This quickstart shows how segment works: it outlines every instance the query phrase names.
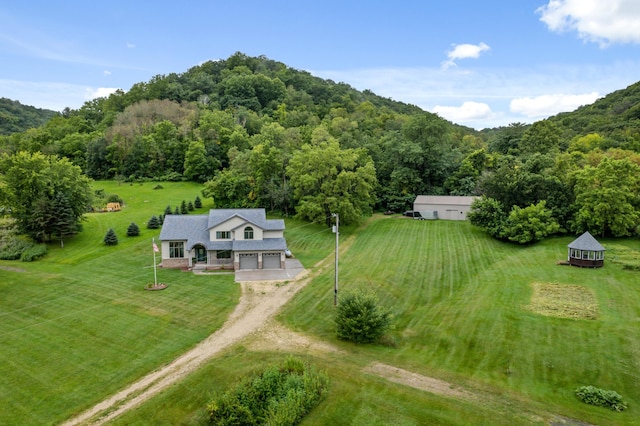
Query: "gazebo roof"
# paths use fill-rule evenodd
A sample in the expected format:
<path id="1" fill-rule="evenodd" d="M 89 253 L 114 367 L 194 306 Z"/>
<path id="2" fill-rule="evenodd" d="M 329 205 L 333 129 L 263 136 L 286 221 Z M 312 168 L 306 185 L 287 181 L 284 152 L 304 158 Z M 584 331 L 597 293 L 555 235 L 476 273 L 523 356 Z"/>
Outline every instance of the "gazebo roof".
<path id="1" fill-rule="evenodd" d="M 587 231 L 568 245 L 569 249 L 574 249 L 592 251 L 605 251 L 606 249 Z"/>

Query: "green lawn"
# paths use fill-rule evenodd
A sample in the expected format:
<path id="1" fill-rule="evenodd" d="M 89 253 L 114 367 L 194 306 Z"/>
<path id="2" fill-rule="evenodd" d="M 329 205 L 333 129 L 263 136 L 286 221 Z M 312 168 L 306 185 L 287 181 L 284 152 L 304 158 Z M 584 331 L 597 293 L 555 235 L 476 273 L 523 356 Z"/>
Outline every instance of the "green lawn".
<path id="1" fill-rule="evenodd" d="M 151 238 L 158 236 L 159 230 L 146 230 L 145 223 L 152 214 L 161 214 L 167 204 L 176 205 L 185 197 L 192 201 L 199 192 L 199 186 L 191 183 L 163 184 L 165 189 L 153 191 L 154 183 L 118 185 L 112 182 L 97 182 L 96 189 L 104 188 L 106 193 L 116 193 L 125 199 L 126 207 L 118 213 L 97 213 L 88 215 L 81 234 L 64 242 L 63 249 L 57 241 L 51 244 L 47 256 L 34 263 L 0 261 L 0 312 L 0 424 L 55 424 L 79 412 L 113 393 L 142 375 L 168 362 L 220 327 L 237 302 L 240 292 L 231 275 L 204 277 L 173 270 L 158 270 L 158 280 L 170 284 L 165 291 L 146 292 L 143 287 L 154 280 Z M 118 233 L 119 245 L 111 247 L 103 246 L 102 239 L 110 226 Z M 126 227 L 135 221 L 143 231 L 140 237 L 126 237 Z"/>
<path id="2" fill-rule="evenodd" d="M 347 354 L 305 355 L 309 361 L 328 372 L 332 381 L 329 395 L 302 424 L 351 424 L 355 425 L 418 424 L 549 424 L 557 415 L 592 423 L 614 425 L 637 424 L 640 389 L 640 304 L 639 273 L 621 269 L 620 265 L 608 261 L 603 269 L 584 269 L 555 265 L 565 257 L 570 237 L 552 239 L 533 246 L 521 247 L 494 241 L 465 223 L 441 221 L 432 222 L 380 216 L 364 229 L 354 233 L 355 241 L 340 259 L 340 289 L 368 288 L 376 291 L 382 303 L 392 307 L 396 325 L 386 345 L 355 345 L 335 340 L 333 325 L 333 268 L 325 270 L 289 303 L 279 318 L 289 327 L 335 344 Z M 120 418 L 115 424 L 202 424 L 203 408 L 215 392 L 221 392 L 255 365 L 273 362 L 283 356 L 276 353 L 255 353 L 238 346 L 150 402 Z M 569 320 L 538 315 L 527 310 L 534 282 L 582 285 L 593 289 L 599 302 L 598 320 Z M 361 369 L 374 360 L 461 385 L 478 396 L 478 401 L 466 402 L 434 395 L 363 373 Z M 583 404 L 572 395 L 575 387 L 588 384 L 618 391 L 630 405 L 622 414 Z M 640 252 L 638 240 L 610 242 Z M 319 245 L 331 250 L 327 237 L 308 237 Z"/>
<path id="3" fill-rule="evenodd" d="M 379 359 L 384 362 L 498 394 L 512 394 L 515 399 L 524 398 L 541 405 L 549 411 L 603 424 L 631 424 L 638 418 L 640 397 L 640 274 L 609 262 L 601 269 L 585 269 L 555 265 L 556 261 L 566 258 L 566 246 L 573 238 L 555 238 L 533 246 L 520 247 L 491 240 L 466 223 L 414 221 L 394 218 L 377 220 L 359 235 L 350 250 L 341 257 L 341 289 L 368 288 L 376 291 L 382 303 L 391 307 L 395 317 L 394 348 L 371 346 L 357 348 L 358 356 L 364 359 Z M 571 320 L 546 317 L 522 309 L 530 303 L 533 282 L 583 285 L 594 290 L 599 303 L 600 317 L 596 320 Z M 288 326 L 329 340 L 333 339 L 331 295 L 332 272 L 328 271 L 317 279 L 289 305 L 282 316 Z M 630 409 L 621 414 L 580 404 L 573 395 L 574 388 L 586 384 L 615 390 L 629 401 Z M 640 251 L 638 239 L 625 242 L 629 248 Z"/>
<path id="4" fill-rule="evenodd" d="M 640 416 L 640 272 L 623 269 L 621 265 L 606 260 L 603 269 L 584 269 L 555 265 L 565 257 L 570 237 L 556 238 L 526 248 L 497 242 L 463 222 L 417 221 L 394 216 L 378 216 L 361 229 L 341 228 L 341 241 L 353 243 L 340 255 L 340 292 L 358 288 L 370 288 L 393 310 L 395 327 L 384 345 L 355 345 L 336 340 L 333 325 L 333 267 L 324 270 L 286 306 L 279 318 L 286 326 L 339 346 L 346 354 L 303 354 L 310 362 L 328 373 L 332 380 L 329 395 L 302 424 L 545 424 L 554 414 L 597 424 L 634 424 Z M 197 185 L 175 191 L 164 189 L 161 202 L 153 201 L 155 192 L 133 187 L 140 201 L 128 203 L 124 212 L 91 216 L 83 234 L 31 265 L 13 261 L 0 264 L 27 269 L 21 273 L 0 270 L 1 282 L 0 363 L 0 423 L 55 423 L 108 395 L 149 370 L 159 367 L 218 327 L 230 312 L 240 292 L 226 276 L 204 278 L 176 271 L 160 271 L 171 287 L 163 292 L 142 292 L 140 284 L 149 280 L 151 230 L 138 240 L 125 237 L 126 225 L 134 220 L 141 226 L 151 213 L 177 203 L 190 191 L 197 196 Z M 202 424 L 205 403 L 255 366 L 277 361 L 283 354 L 251 351 L 238 345 L 142 406 L 117 419 L 114 424 Z M 534 282 L 580 285 L 594 290 L 599 306 L 597 320 L 562 319 L 539 315 L 528 310 Z M 363 373 L 362 369 L 375 360 L 461 385 L 480 397 L 468 403 L 434 395 Z M 287 219 L 286 236 L 291 250 L 308 268 L 333 252 L 335 237 L 326 227 Z M 590 385 L 618 391 L 630 405 L 622 414 L 580 403 L 572 393 L 580 385 Z M 116 226 L 121 244 L 110 249 L 99 244 L 108 226 Z M 640 252 L 639 240 L 606 241 L 632 253 Z"/>

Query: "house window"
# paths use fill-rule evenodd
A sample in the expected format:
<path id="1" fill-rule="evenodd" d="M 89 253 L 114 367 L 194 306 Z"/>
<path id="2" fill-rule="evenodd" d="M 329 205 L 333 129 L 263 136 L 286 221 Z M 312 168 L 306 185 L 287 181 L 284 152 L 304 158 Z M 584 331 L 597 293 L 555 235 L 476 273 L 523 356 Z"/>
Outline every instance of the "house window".
<path id="1" fill-rule="evenodd" d="M 184 243 L 182 242 L 169 242 L 169 257 L 172 258 L 183 258 L 184 256 Z"/>
<path id="2" fill-rule="evenodd" d="M 246 227 L 244 230 L 244 239 L 247 240 L 251 240 L 254 238 L 254 234 L 253 229 L 252 227 Z"/>
<path id="3" fill-rule="evenodd" d="M 229 231 L 216 231 L 216 239 L 220 240 L 223 239 L 230 239 L 231 237 L 231 232 Z"/>
<path id="4" fill-rule="evenodd" d="M 597 260 L 603 260 L 604 258 L 604 252 L 597 252 Z"/>
<path id="5" fill-rule="evenodd" d="M 224 250 L 220 251 L 217 251 L 217 259 L 230 259 L 232 254 L 231 250 Z"/>
<path id="6" fill-rule="evenodd" d="M 584 260 L 588 260 L 588 256 L 589 252 L 585 250 L 585 251 L 582 252 L 582 259 Z"/>

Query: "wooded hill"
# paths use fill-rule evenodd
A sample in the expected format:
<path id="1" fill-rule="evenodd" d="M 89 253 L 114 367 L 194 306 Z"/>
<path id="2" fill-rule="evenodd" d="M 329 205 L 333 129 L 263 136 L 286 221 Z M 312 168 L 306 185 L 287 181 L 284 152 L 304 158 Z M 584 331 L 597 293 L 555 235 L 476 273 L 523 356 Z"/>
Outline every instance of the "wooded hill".
<path id="1" fill-rule="evenodd" d="M 193 180 L 205 183 L 204 195 L 213 198 L 217 207 L 262 207 L 312 220 L 325 220 L 333 212 L 339 212 L 344 223 L 357 222 L 374 210 L 409 210 L 416 194 L 485 195 L 495 201 L 492 219 L 475 223 L 493 230 L 496 237 L 522 242 L 534 241 L 554 232 L 591 230 L 595 234 L 633 235 L 638 233 L 640 142 L 638 84 L 612 94 L 591 105 L 529 125 L 518 124 L 479 132 L 447 121 L 420 108 L 354 89 L 347 84 L 324 80 L 264 57 L 250 57 L 238 52 L 225 60 L 209 61 L 180 74 L 158 75 L 149 81 L 84 104 L 79 110 L 67 110 L 42 126 L 0 138 L 0 150 L 10 155 L 19 151 L 40 152 L 66 157 L 91 178 L 130 180 Z M 606 214 L 592 205 L 601 197 L 595 176 L 607 167 L 623 185 L 614 188 L 617 192 L 607 204 Z M 542 216 L 545 230 L 534 229 Z M 522 223 L 535 224 L 523 230 Z"/>
<path id="2" fill-rule="evenodd" d="M 22 104 L 18 101 L 11 100 L 4 97 L 0 99 L 0 135 L 7 135 L 18 132 L 22 132 L 30 128 L 38 127 L 46 123 L 52 117 L 57 113 L 55 111 L 37 108 Z"/>

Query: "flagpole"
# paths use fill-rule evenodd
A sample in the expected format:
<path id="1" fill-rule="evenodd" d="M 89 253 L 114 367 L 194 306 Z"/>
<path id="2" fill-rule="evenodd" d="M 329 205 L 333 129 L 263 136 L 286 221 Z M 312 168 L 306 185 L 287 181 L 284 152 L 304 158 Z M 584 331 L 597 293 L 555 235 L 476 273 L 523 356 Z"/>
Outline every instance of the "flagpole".
<path id="1" fill-rule="evenodd" d="M 157 286 L 157 279 L 156 260 L 156 247 L 155 240 L 156 239 L 152 238 L 152 244 L 153 250 L 152 248 L 153 254 L 154 274 L 154 286 Z"/>

